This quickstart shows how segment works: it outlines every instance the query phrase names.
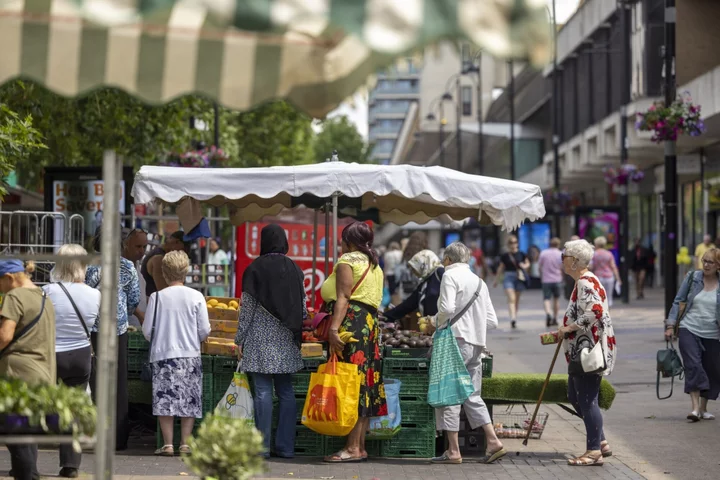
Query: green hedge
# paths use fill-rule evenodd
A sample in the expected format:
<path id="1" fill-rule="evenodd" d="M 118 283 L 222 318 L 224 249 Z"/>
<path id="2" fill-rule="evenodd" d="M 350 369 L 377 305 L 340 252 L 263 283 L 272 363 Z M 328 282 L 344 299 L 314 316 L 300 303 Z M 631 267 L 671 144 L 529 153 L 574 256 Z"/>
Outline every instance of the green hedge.
<path id="1" fill-rule="evenodd" d="M 484 400 L 495 403 L 510 402 L 517 402 L 536 403 L 542 389 L 546 374 L 504 374 L 496 373 L 493 377 L 483 379 L 482 396 Z M 543 398 L 543 403 L 568 403 L 567 394 L 567 382 L 568 376 L 564 374 L 554 374 L 551 378 Z M 601 382 L 599 403 L 601 409 L 609 410 L 616 396 L 615 388 L 604 378 Z"/>

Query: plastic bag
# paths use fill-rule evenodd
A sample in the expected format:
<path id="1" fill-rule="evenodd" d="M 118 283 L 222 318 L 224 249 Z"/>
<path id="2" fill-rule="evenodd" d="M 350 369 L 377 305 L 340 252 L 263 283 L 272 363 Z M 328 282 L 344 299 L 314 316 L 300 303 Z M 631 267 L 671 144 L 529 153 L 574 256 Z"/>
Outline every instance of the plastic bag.
<path id="1" fill-rule="evenodd" d="M 384 378 L 384 386 L 388 411 L 388 415 L 379 417 L 371 417 L 369 424 L 369 430 L 365 438 L 375 440 L 380 440 L 392 438 L 400 431 L 402 418 L 401 413 L 400 398 L 399 398 L 402 382 L 396 379 L 392 379 Z"/>
<path id="2" fill-rule="evenodd" d="M 254 424 L 254 405 L 247 375 L 239 370 L 239 364 L 238 369 L 234 374 L 233 380 L 220 401 L 217 406 L 216 411 L 223 415 L 238 419 L 245 419 Z"/>
<path id="3" fill-rule="evenodd" d="M 328 363 L 320 365 L 317 372 L 311 374 L 309 386 L 302 414 L 302 424 L 319 434 L 331 436 L 346 436 L 351 432 L 358 420 L 359 415 L 360 379 L 357 365 L 337 361 L 337 356 L 333 354 Z"/>
<path id="4" fill-rule="evenodd" d="M 436 332 L 433 339 L 433 347 L 429 375 L 428 404 L 435 408 L 448 406 L 461 405 L 474 393 L 475 389 L 465 364 L 451 328 L 443 328 Z"/>

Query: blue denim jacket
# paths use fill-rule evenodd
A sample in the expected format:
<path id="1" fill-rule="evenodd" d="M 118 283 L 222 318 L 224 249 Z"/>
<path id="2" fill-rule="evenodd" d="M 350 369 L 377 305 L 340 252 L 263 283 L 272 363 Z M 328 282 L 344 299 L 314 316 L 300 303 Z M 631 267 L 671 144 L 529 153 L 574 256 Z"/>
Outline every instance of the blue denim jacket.
<path id="1" fill-rule="evenodd" d="M 686 301 L 686 306 L 685 311 L 689 311 L 692 306 L 695 296 L 704 289 L 703 271 L 697 271 L 689 272 L 684 279 L 680 288 L 675 298 L 671 309 L 669 313 L 666 326 L 674 326 L 678 319 L 680 303 Z M 717 297 L 716 320 L 720 326 L 720 288 L 717 289 Z M 692 282 L 692 288 L 690 287 L 691 283 L 691 276 L 693 277 Z"/>

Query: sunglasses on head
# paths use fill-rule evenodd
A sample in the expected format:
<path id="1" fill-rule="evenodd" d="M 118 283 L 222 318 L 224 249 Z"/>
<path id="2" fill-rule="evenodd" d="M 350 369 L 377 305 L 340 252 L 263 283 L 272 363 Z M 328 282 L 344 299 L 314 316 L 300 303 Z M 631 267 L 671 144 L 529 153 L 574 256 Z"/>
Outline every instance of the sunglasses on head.
<path id="1" fill-rule="evenodd" d="M 128 232 L 124 237 L 123 240 L 126 240 L 130 238 L 133 234 L 138 233 L 142 233 L 146 235 L 150 233 L 145 230 L 141 228 L 134 228 Z"/>

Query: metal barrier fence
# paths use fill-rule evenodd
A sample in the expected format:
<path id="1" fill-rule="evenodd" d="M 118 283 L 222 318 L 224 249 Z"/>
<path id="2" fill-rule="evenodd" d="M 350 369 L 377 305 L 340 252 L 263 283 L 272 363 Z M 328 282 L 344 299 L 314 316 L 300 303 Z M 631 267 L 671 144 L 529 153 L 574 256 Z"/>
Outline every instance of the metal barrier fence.
<path id="1" fill-rule="evenodd" d="M 8 212 L 0 211 L 0 255 L 6 256 L 19 255 L 53 255 L 62 244 L 73 243 L 83 245 L 85 240 L 85 218 L 79 214 L 68 216 L 62 213 L 54 212 L 19 211 Z M 35 262 L 36 268 L 33 281 L 40 285 L 50 283 L 50 273 L 56 262 L 46 259 Z"/>

